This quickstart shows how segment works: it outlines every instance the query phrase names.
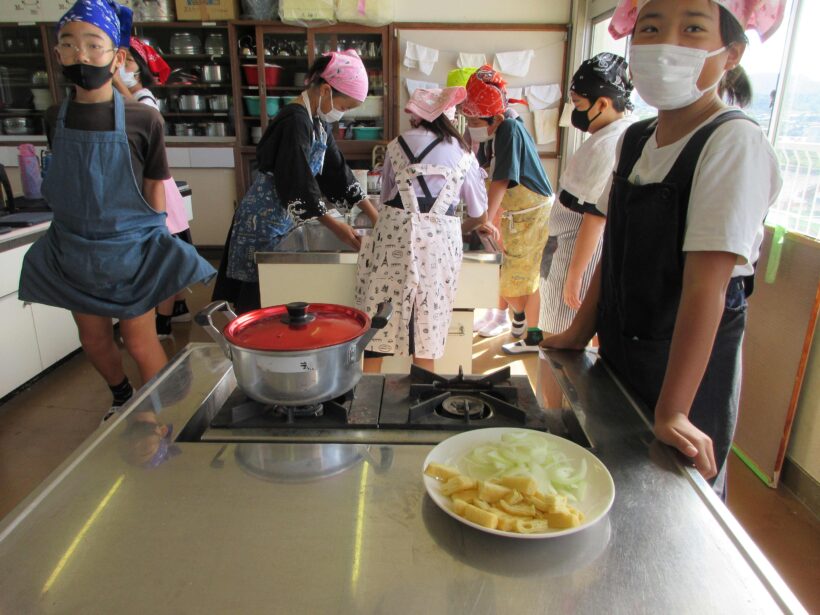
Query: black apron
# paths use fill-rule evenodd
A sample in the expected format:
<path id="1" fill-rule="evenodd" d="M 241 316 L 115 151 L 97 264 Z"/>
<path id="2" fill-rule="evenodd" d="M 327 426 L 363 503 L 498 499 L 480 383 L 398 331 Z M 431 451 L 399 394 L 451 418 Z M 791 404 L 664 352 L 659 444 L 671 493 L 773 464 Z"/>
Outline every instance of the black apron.
<path id="1" fill-rule="evenodd" d="M 749 118 L 740 111 L 730 111 L 720 115 L 693 135 L 662 182 L 635 186 L 628 178 L 655 126 L 656 119 L 639 122 L 627 129 L 612 186 L 604 235 L 601 276 L 601 295 L 598 308 L 597 325 L 601 355 L 625 385 L 653 412 L 658 399 L 669 357 L 670 346 L 682 290 L 685 255 L 683 251 L 684 232 L 693 176 L 701 151 L 714 130 L 726 121 Z M 692 423 L 712 438 L 719 471 L 723 468 L 730 449 L 737 417 L 741 369 L 740 352 L 746 317 L 746 291 L 751 286 L 741 277 L 732 278 L 727 289 L 725 307 L 706 370 L 688 416 Z"/>

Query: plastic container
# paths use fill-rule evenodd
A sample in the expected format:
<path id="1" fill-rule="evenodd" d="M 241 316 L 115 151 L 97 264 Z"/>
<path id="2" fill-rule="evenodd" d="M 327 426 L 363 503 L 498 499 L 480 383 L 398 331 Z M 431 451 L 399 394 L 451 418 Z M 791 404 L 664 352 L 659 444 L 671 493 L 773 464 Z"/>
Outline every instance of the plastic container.
<path id="1" fill-rule="evenodd" d="M 33 200 L 42 198 L 41 191 L 42 176 L 41 172 L 40 161 L 33 144 L 22 144 L 18 146 L 18 158 L 20 170 L 22 187 L 25 198 Z"/>
<path id="2" fill-rule="evenodd" d="M 277 65 L 265 64 L 265 77 L 266 87 L 278 87 L 282 71 L 282 67 Z M 259 75 L 256 64 L 242 64 L 242 69 L 245 75 L 247 85 L 254 86 L 259 86 Z"/>
<path id="3" fill-rule="evenodd" d="M 352 128 L 353 132 L 353 140 L 377 140 L 381 138 L 382 132 L 382 128 L 378 127 L 373 127 L 355 126 Z"/>
<path id="4" fill-rule="evenodd" d="M 261 114 L 261 105 L 259 96 L 243 96 L 246 110 L 249 116 L 254 117 L 259 117 Z M 266 99 L 266 110 L 268 117 L 273 117 L 280 110 L 280 98 L 268 96 Z"/>

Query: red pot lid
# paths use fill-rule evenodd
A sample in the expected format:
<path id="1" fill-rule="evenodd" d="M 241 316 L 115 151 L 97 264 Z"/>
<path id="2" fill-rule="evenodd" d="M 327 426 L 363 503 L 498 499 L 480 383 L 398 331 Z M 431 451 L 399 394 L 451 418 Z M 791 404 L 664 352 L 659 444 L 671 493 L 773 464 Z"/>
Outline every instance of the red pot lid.
<path id="1" fill-rule="evenodd" d="M 255 310 L 244 314 L 232 321 L 224 328 L 223 335 L 228 342 L 240 348 L 264 351 L 306 351 L 343 344 L 359 338 L 370 328 L 370 319 L 366 313 L 351 307 L 332 304 L 312 303 L 292 303 Z"/>

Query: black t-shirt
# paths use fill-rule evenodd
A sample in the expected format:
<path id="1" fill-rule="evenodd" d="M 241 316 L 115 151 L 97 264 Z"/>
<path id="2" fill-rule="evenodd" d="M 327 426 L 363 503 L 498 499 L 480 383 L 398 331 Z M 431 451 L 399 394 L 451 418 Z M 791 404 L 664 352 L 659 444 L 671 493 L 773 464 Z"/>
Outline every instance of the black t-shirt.
<path id="1" fill-rule="evenodd" d="M 160 113 L 149 106 L 137 101 L 124 100 L 126 131 L 130 148 L 132 168 L 138 187 L 142 188 L 143 179 L 164 180 L 171 176 L 167 161 L 164 140 L 164 122 Z M 90 131 L 113 131 L 115 127 L 113 99 L 107 102 L 86 104 L 70 101 L 66 116 L 66 128 Z M 52 146 L 60 106 L 53 106 L 46 111 L 46 131 L 49 145 Z"/>
<path id="2" fill-rule="evenodd" d="M 314 177 L 310 168 L 309 158 L 314 136 L 318 130 L 318 119 L 312 121 L 304 106 L 297 104 L 287 104 L 271 121 L 256 150 L 259 171 L 272 173 L 277 193 L 283 205 L 303 220 L 327 214 L 324 197 L 335 203 L 356 204 L 366 196 L 350 170 L 332 135 L 328 126 L 324 124 L 327 134 L 327 148 L 321 173 Z"/>

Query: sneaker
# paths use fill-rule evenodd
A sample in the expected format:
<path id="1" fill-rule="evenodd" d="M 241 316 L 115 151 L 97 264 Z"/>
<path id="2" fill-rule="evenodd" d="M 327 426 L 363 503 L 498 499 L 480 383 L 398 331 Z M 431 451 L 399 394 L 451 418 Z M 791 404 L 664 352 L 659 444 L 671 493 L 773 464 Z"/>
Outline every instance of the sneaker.
<path id="1" fill-rule="evenodd" d="M 480 318 L 474 318 L 473 328 L 473 332 L 477 333 L 486 327 L 493 319 L 493 310 L 487 309 L 484 313 Z"/>
<path id="2" fill-rule="evenodd" d="M 171 322 L 188 322 L 192 320 L 192 316 L 184 299 L 180 301 L 175 301 L 173 308 Z"/>
<path id="3" fill-rule="evenodd" d="M 529 344 L 527 340 L 518 340 L 518 341 L 505 344 L 502 345 L 503 352 L 509 355 L 514 355 L 528 353 L 537 353 L 539 350 L 539 343 Z"/>
<path id="4" fill-rule="evenodd" d="M 506 333 L 510 331 L 510 325 L 509 321 L 499 322 L 495 321 L 491 321 L 482 329 L 478 333 L 479 336 L 486 338 L 492 338 Z"/>

